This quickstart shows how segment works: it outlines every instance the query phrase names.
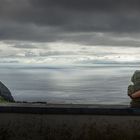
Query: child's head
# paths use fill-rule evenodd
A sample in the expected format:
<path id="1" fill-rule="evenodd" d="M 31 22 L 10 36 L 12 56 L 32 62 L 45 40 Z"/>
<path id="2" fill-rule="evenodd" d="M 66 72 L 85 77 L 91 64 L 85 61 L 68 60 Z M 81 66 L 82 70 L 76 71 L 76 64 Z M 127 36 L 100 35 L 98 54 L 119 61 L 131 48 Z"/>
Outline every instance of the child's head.
<path id="1" fill-rule="evenodd" d="M 136 70 L 133 75 L 131 79 L 131 81 L 135 84 L 136 84 L 140 83 L 140 70 Z"/>

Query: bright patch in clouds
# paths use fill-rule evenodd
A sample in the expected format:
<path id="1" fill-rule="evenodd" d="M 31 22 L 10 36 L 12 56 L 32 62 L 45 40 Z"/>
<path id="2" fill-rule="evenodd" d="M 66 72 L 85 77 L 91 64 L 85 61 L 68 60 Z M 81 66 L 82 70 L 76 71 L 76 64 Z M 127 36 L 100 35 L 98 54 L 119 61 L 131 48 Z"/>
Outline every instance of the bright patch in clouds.
<path id="1" fill-rule="evenodd" d="M 81 45 L 74 43 L 57 42 L 51 43 L 37 43 L 18 41 L 2 42 L 1 40 L 0 45 L 0 62 L 3 63 L 34 63 L 55 64 L 81 64 L 108 63 L 135 63 L 140 62 L 140 56 L 138 52 L 140 52 L 140 48 L 136 47 L 106 46 L 97 46 Z"/>

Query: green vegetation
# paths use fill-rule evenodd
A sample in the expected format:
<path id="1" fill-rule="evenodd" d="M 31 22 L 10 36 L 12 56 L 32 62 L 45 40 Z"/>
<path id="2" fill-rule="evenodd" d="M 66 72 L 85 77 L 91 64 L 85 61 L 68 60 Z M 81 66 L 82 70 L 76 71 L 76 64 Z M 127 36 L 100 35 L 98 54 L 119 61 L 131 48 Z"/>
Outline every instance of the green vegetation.
<path id="1" fill-rule="evenodd" d="M 7 103 L 10 102 L 4 99 L 4 98 L 0 96 L 0 103 Z"/>

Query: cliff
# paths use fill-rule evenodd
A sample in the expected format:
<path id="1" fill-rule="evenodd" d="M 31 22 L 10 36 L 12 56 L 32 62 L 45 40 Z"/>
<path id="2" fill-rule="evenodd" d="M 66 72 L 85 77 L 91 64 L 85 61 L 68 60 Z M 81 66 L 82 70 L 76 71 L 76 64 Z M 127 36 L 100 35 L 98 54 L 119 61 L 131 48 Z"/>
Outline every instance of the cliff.
<path id="1" fill-rule="evenodd" d="M 0 95 L 2 99 L 2 101 L 6 100 L 4 101 L 14 102 L 14 99 L 9 89 L 0 81 Z"/>

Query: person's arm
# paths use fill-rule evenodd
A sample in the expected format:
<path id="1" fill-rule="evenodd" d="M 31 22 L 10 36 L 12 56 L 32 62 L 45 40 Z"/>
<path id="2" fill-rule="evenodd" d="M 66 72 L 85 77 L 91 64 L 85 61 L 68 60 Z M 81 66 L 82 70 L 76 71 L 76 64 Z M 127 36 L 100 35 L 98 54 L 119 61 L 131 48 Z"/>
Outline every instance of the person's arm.
<path id="1" fill-rule="evenodd" d="M 131 95 L 131 96 L 133 99 L 138 98 L 140 98 L 140 90 L 132 94 Z"/>

